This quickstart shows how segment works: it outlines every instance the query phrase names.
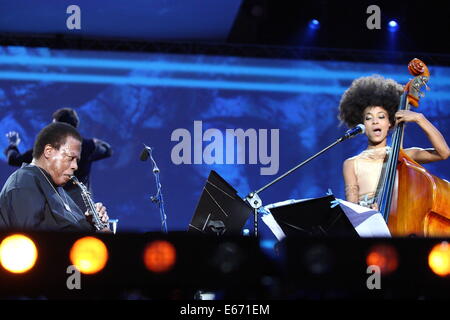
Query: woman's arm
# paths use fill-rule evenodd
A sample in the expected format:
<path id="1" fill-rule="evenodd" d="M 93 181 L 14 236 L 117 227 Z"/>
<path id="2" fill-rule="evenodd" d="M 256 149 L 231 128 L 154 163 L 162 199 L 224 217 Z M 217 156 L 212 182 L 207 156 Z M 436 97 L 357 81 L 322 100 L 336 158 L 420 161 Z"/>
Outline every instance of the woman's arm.
<path id="1" fill-rule="evenodd" d="M 450 155 L 450 150 L 444 138 L 437 128 L 422 114 L 407 110 L 397 111 L 396 116 L 396 124 L 403 122 L 416 122 L 424 131 L 434 148 L 429 149 L 413 148 L 403 150 L 415 161 L 419 163 L 426 163 L 443 160 L 447 159 Z"/>
<path id="2" fill-rule="evenodd" d="M 343 168 L 343 172 L 345 187 L 346 200 L 350 202 L 357 203 L 358 203 L 359 186 L 358 186 L 357 182 L 357 178 L 354 171 L 354 159 L 348 159 L 344 161 Z"/>

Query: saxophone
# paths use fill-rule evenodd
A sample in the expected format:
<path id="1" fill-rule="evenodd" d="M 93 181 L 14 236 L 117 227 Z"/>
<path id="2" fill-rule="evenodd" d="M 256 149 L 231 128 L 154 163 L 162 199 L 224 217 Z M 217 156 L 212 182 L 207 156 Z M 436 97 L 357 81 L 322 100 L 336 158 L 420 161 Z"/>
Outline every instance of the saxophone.
<path id="1" fill-rule="evenodd" d="M 91 214 L 94 226 L 97 230 L 102 230 L 106 228 L 109 228 L 109 223 L 107 222 L 103 222 L 97 210 L 93 201 L 92 202 L 91 194 L 84 184 L 81 182 L 73 175 L 72 177 L 71 175 L 71 181 L 81 189 L 81 192 L 82 198 L 86 206 L 90 216 Z"/>

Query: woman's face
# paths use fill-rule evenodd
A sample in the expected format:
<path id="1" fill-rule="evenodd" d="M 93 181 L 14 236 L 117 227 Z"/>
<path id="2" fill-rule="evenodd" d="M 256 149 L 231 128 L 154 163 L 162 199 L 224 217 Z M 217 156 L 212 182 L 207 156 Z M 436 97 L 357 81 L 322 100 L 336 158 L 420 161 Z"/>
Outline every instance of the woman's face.
<path id="1" fill-rule="evenodd" d="M 383 107 L 377 106 L 369 106 L 364 111 L 364 123 L 366 130 L 365 131 L 370 143 L 373 145 L 377 145 L 385 141 L 387 137 L 391 125 L 389 121 L 389 116 L 387 111 Z"/>

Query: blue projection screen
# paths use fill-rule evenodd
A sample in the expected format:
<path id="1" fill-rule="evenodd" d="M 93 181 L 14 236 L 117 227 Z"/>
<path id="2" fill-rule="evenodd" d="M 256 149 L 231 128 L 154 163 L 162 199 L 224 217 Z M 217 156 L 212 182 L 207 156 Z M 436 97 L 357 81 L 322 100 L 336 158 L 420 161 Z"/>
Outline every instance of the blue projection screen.
<path id="1" fill-rule="evenodd" d="M 194 55 L 146 54 L 106 52 L 53 50 L 46 48 L 0 47 L 0 146 L 3 150 L 7 145 L 6 132 L 13 130 L 18 131 L 22 139 L 19 149 L 23 151 L 30 149 L 39 130 L 50 122 L 53 111 L 62 107 L 75 108 L 80 117 L 80 132 L 87 137 L 96 137 L 111 143 L 114 152 L 111 158 L 94 163 L 91 176 L 95 200 L 106 204 L 110 217 L 119 219 L 118 231 L 158 231 L 161 227 L 159 209 L 149 198 L 157 192 L 150 162 L 142 162 L 138 159 L 144 144 L 153 147 L 153 155 L 159 167 L 169 231 L 187 230 L 210 170 L 215 170 L 236 189 L 242 197 L 259 188 L 336 140 L 348 129 L 338 124 L 337 109 L 340 97 L 354 78 L 378 73 L 404 84 L 409 80 L 406 60 L 404 65 L 326 61 L 283 60 Z M 324 196 L 329 189 L 339 198 L 344 198 L 341 162 L 365 149 L 365 137 L 359 136 L 336 146 L 260 194 L 264 205 L 280 201 Z M 431 89 L 421 101 L 420 110 L 448 139 L 450 131 L 450 69 L 445 67 L 430 66 L 431 78 L 429 84 Z M 431 147 L 427 137 L 415 124 L 406 127 L 404 146 Z M 449 179 L 450 161 L 426 165 L 430 172 L 444 179 Z M 1 185 L 16 168 L 8 166 L 2 153 L 0 175 Z M 236 136 L 244 137 L 240 145 Z"/>

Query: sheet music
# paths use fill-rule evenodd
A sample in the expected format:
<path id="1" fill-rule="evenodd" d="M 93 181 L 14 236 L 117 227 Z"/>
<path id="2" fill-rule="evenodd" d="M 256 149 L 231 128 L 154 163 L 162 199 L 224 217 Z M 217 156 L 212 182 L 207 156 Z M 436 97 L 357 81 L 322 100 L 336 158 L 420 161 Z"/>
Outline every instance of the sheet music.
<path id="1" fill-rule="evenodd" d="M 384 219 L 381 214 L 375 210 L 368 208 L 346 201 L 340 199 L 336 199 L 349 220 L 357 232 L 360 237 L 392 237 Z M 305 201 L 311 199 L 301 199 L 299 200 L 292 199 L 279 202 L 260 207 L 261 219 L 268 227 L 279 241 L 285 238 L 286 236 L 279 225 L 274 218 L 270 211 L 271 208 L 273 208 Z"/>
<path id="2" fill-rule="evenodd" d="M 259 210 L 262 214 L 261 218 L 264 223 L 268 226 L 277 239 L 279 241 L 283 240 L 286 236 L 279 225 L 276 221 L 273 216 L 270 212 L 266 207 L 263 207 Z"/>
<path id="3" fill-rule="evenodd" d="M 387 225 L 383 217 L 380 213 L 375 210 L 357 205 L 357 204 L 346 201 L 337 198 L 340 206 L 350 221 L 360 237 L 391 237 L 391 235 Z"/>

